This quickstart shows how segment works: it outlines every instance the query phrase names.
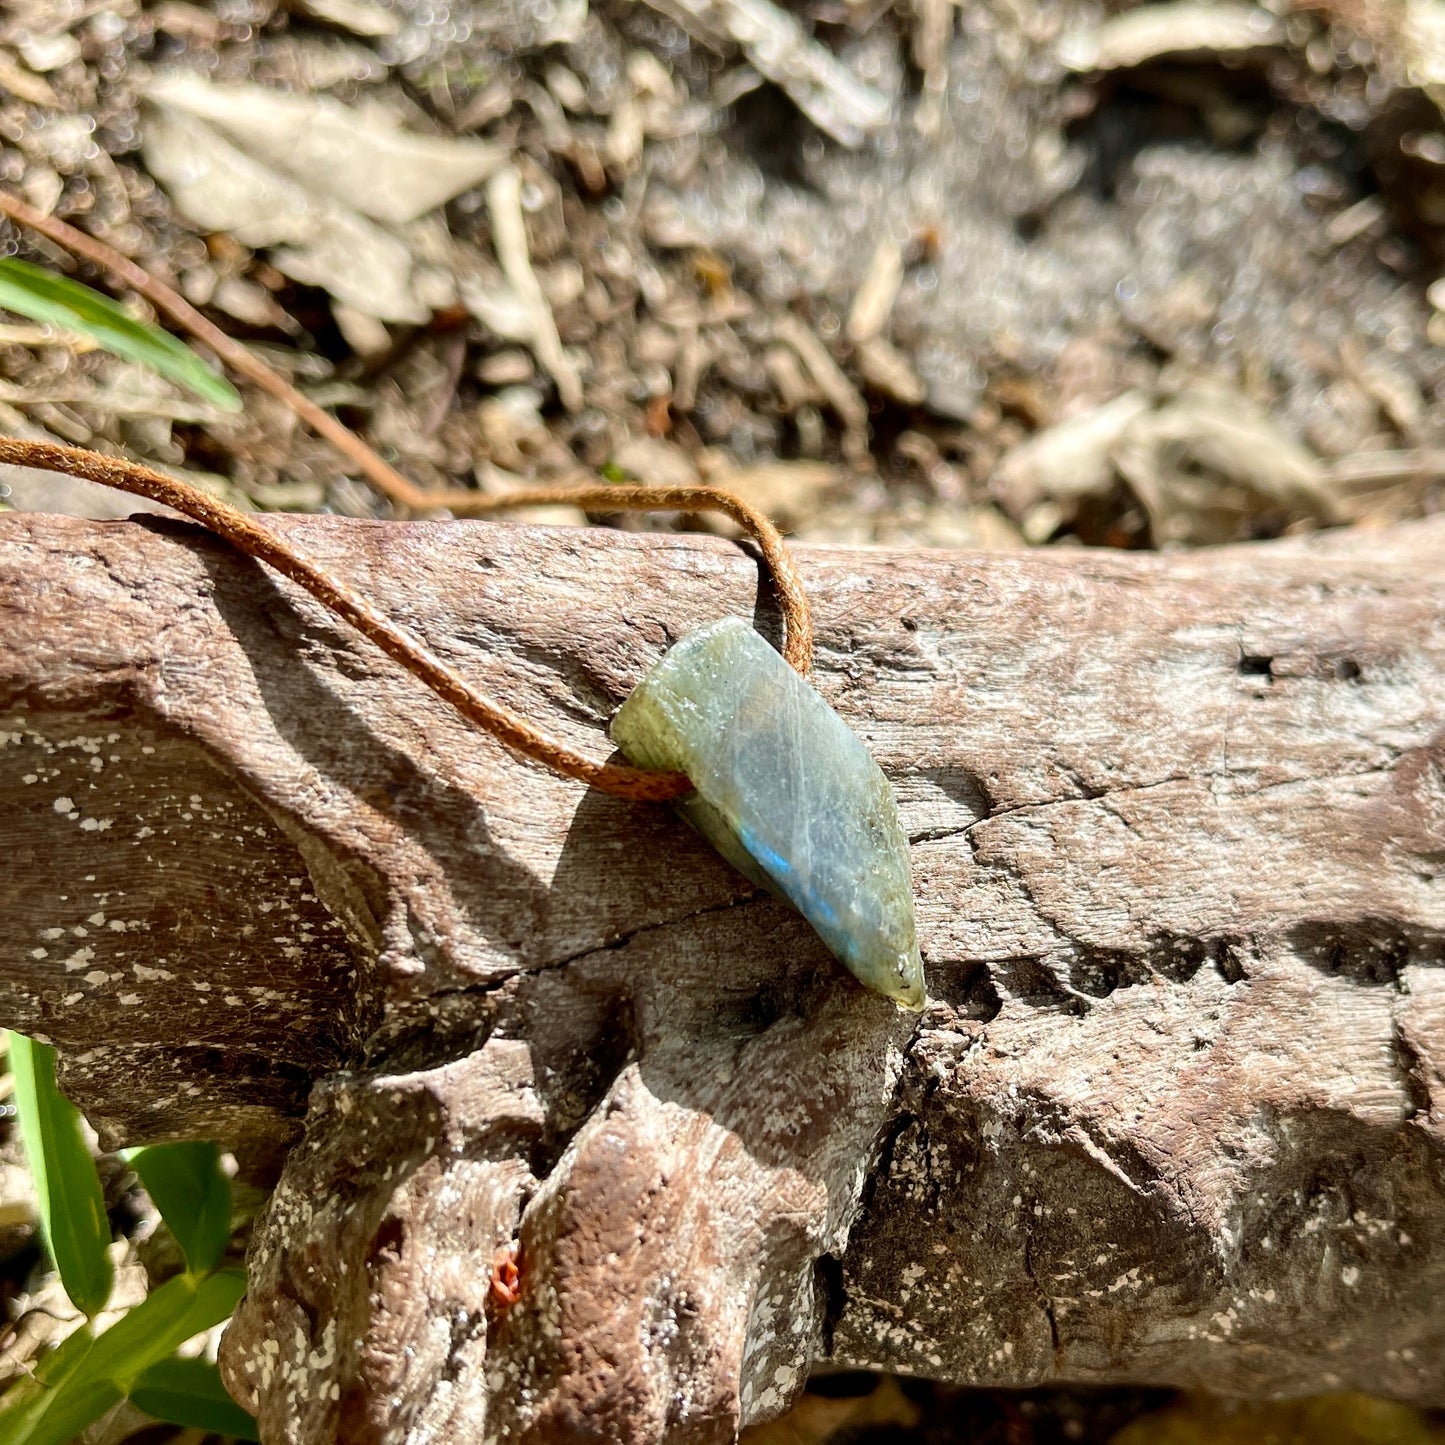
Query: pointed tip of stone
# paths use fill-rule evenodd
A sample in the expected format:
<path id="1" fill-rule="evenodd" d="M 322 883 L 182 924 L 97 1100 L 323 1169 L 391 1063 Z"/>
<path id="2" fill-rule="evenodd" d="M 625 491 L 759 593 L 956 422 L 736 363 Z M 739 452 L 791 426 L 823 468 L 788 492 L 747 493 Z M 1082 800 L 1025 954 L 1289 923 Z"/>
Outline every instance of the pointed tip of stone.
<path id="1" fill-rule="evenodd" d="M 742 873 L 786 898 L 811 922 L 828 946 L 860 982 L 912 1012 L 921 1012 L 927 999 L 921 955 L 916 942 L 908 850 L 890 785 L 861 741 L 819 695 L 746 622 L 726 617 L 678 641 L 637 687 L 612 720 L 611 736 L 633 764 L 686 772 L 697 789 L 676 806 Z"/>
<path id="2" fill-rule="evenodd" d="M 881 980 L 869 983 L 871 987 L 891 998 L 900 1010 L 912 1013 L 922 1013 L 926 1006 L 927 994 L 921 957 L 916 948 L 912 952 L 898 955 L 896 966 L 896 985 L 890 981 L 886 986 Z"/>

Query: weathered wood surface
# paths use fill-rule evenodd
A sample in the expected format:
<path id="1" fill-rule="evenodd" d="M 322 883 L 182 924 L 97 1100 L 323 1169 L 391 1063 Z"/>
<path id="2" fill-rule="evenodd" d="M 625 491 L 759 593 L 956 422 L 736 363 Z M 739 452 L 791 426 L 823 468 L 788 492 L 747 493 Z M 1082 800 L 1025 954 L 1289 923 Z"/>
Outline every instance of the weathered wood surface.
<path id="1" fill-rule="evenodd" d="M 784 1405 L 810 1366 L 865 1364 L 999 1386 L 1054 1379 L 1177 1382 L 1256 1394 L 1348 1387 L 1445 1402 L 1445 525 L 1352 539 L 1170 557 L 1046 552 L 992 557 L 798 549 L 819 624 L 818 683 L 894 778 L 912 850 L 932 1005 L 918 1022 L 858 989 L 798 919 L 733 873 L 667 812 L 590 794 L 506 756 L 291 588 L 187 527 L 163 520 L 101 524 L 0 516 L 0 1017 L 59 1044 L 70 1089 L 112 1138 L 219 1133 L 262 1169 L 308 1123 L 253 1247 L 253 1290 L 227 1340 L 226 1366 L 274 1441 L 715 1441 Z M 775 625 L 752 560 L 718 541 L 452 523 L 381 524 L 276 518 L 298 544 L 358 582 L 498 698 L 601 751 L 603 719 L 672 638 L 729 610 Z M 506 1312 L 486 1303 L 489 1259 L 518 1233 L 524 1298 Z"/>

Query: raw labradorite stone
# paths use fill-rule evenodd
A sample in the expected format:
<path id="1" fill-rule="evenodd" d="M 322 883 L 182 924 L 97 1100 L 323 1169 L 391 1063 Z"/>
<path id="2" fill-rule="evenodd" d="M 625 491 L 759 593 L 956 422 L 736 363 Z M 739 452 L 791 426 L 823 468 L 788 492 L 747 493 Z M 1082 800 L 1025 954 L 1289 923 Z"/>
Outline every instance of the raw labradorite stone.
<path id="1" fill-rule="evenodd" d="M 926 988 L 916 938 L 908 849 L 888 782 L 859 739 L 811 686 L 742 619 L 726 618 L 684 637 L 647 673 L 612 720 L 610 735 L 629 761 L 640 767 L 685 772 L 696 788 L 677 803 L 684 816 L 742 873 L 785 899 L 807 918 L 831 950 L 862 983 L 912 1010 L 922 1010 Z"/>

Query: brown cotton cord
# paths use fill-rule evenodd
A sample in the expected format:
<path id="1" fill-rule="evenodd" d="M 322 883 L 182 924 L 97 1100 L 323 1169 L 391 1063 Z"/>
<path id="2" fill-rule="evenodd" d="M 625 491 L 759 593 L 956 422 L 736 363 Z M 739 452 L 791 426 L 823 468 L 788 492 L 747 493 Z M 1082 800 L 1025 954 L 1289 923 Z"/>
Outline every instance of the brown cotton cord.
<path id="1" fill-rule="evenodd" d="M 550 737 L 513 712 L 480 694 L 415 636 L 385 616 L 367 600 L 252 517 L 183 482 L 138 463 L 66 445 L 0 436 L 0 463 L 66 474 L 158 502 L 196 521 L 238 549 L 270 566 L 361 632 L 466 718 L 515 752 L 558 773 L 614 795 L 638 801 L 668 802 L 692 790 L 687 776 L 593 760 Z M 494 507 L 561 501 L 603 509 L 722 510 L 745 526 L 761 515 L 729 493 L 708 488 L 597 487 L 537 488 L 484 500 Z M 789 587 L 786 641 L 789 659 L 805 676 L 811 652 L 810 615 L 788 553 L 770 522 L 754 534 L 772 568 L 780 596 Z"/>
<path id="2" fill-rule="evenodd" d="M 406 479 L 359 437 L 205 317 L 166 284 L 111 247 L 0 189 L 0 212 L 104 270 L 214 352 L 232 370 L 281 400 L 306 424 L 350 459 L 379 491 L 400 508 L 422 512 L 447 510 L 458 516 L 475 516 L 523 506 L 569 504 L 603 513 L 626 511 L 715 511 L 730 516 L 756 543 L 770 572 L 784 620 L 784 658 L 805 678 L 812 672 L 812 629 L 809 605 L 789 551 L 771 520 L 738 496 L 720 488 L 595 484 L 560 487 L 524 487 L 493 495 L 462 489 L 427 490 Z M 201 523 L 237 548 L 271 565 L 348 621 L 468 718 L 517 752 L 560 773 L 616 795 L 641 800 L 667 800 L 689 790 L 685 777 L 593 761 L 540 732 L 525 720 L 480 695 L 404 629 L 389 621 L 361 596 L 246 515 L 177 480 L 145 466 L 77 448 L 0 437 L 0 461 L 65 473 L 157 501 Z"/>
<path id="3" fill-rule="evenodd" d="M 0 187 L 0 212 L 103 270 L 135 292 L 212 351 L 227 366 L 285 403 L 301 420 L 350 459 L 382 494 L 399 507 L 415 512 L 447 510 L 458 516 L 476 516 L 523 505 L 570 504 L 602 511 L 717 511 L 727 514 L 756 541 L 770 569 L 785 623 L 784 657 L 805 677 L 811 673 L 812 636 L 808 605 L 789 554 L 775 526 L 763 513 L 723 489 L 700 487 L 660 488 L 622 485 L 583 485 L 564 489 L 524 488 L 494 496 L 464 489 L 425 490 L 403 476 L 353 431 L 320 407 L 242 345 L 234 341 L 166 284 L 107 244 L 54 217 L 39 211 Z"/>
<path id="4" fill-rule="evenodd" d="M 108 272 L 213 351 L 229 367 L 285 403 L 304 422 L 354 462 L 372 484 L 395 504 L 410 511 L 450 510 L 455 516 L 475 516 L 526 505 L 570 504 L 602 511 L 717 511 L 729 516 L 756 541 L 770 570 L 785 625 L 784 657 L 805 678 L 812 672 L 812 629 L 808 603 L 789 553 L 777 529 L 767 516 L 732 493 L 713 487 L 656 487 L 589 484 L 562 489 L 526 487 L 495 496 L 463 489 L 427 490 L 401 475 L 361 438 L 299 391 L 259 358 L 228 336 L 166 284 L 105 243 L 52 216 L 47 216 L 0 188 L 0 212 Z"/>
<path id="5" fill-rule="evenodd" d="M 784 622 L 783 657 L 803 677 L 811 676 L 813 639 L 810 607 L 791 554 L 778 530 L 766 515 L 726 489 L 704 486 L 657 487 L 638 484 L 585 484 L 570 486 L 513 488 L 502 494 L 458 493 L 460 501 L 446 504 L 455 514 L 475 516 L 509 508 L 540 505 L 570 505 L 599 513 L 638 511 L 718 512 L 729 516 L 757 545 L 768 568 Z"/>

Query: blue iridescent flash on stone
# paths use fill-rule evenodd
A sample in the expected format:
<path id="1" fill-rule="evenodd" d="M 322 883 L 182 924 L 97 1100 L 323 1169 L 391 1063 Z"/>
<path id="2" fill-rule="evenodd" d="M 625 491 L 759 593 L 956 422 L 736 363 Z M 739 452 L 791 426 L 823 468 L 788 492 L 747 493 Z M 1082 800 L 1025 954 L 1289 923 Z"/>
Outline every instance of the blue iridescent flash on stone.
<path id="1" fill-rule="evenodd" d="M 727 617 L 683 638 L 647 673 L 613 719 L 610 736 L 636 766 L 684 772 L 697 790 L 678 801 L 678 809 L 741 873 L 790 902 L 812 925 L 833 953 L 862 983 L 910 1010 L 922 1010 L 926 989 L 916 936 L 908 850 L 890 785 L 859 739 L 813 688 L 746 623 Z"/>

